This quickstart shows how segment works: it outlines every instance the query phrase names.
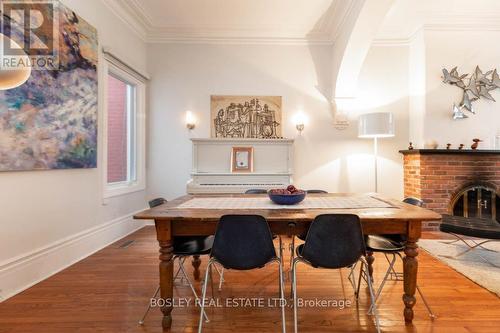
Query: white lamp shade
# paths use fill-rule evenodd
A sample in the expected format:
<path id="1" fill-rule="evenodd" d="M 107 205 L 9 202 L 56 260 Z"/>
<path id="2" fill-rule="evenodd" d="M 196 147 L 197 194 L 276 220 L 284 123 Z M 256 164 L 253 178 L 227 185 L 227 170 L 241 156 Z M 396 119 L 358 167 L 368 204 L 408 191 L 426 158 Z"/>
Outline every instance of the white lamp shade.
<path id="1" fill-rule="evenodd" d="M 367 114 L 364 114 L 359 117 L 359 121 L 358 138 L 374 138 L 393 137 L 395 134 L 395 130 L 394 119 L 392 113 L 371 113 Z"/>
<path id="2" fill-rule="evenodd" d="M 0 58 L 9 57 L 4 55 L 4 47 L 3 49 L 4 42 L 10 43 L 18 49 L 18 55 L 12 56 L 13 62 L 5 61 L 0 61 L 0 90 L 6 90 L 18 87 L 24 83 L 28 80 L 31 74 L 31 68 L 29 65 L 30 59 L 18 45 L 3 34 L 0 34 Z M 17 64 L 16 67 L 10 67 L 11 64 Z"/>

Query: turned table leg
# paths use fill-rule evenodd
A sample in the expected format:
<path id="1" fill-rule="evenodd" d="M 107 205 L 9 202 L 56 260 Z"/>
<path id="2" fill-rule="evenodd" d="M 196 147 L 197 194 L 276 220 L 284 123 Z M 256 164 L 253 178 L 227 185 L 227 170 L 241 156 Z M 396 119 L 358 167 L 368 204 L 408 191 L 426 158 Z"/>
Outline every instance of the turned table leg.
<path id="1" fill-rule="evenodd" d="M 417 241 L 420 236 L 421 230 L 421 224 L 410 224 L 409 233 L 404 252 L 405 256 L 403 260 L 404 278 L 404 288 L 403 301 L 405 306 L 404 313 L 405 323 L 411 324 L 414 316 L 413 309 L 416 302 L 415 294 L 417 283 L 418 261 L 417 262 L 418 248 Z"/>
<path id="2" fill-rule="evenodd" d="M 194 269 L 193 274 L 194 279 L 197 281 L 201 280 L 200 279 L 200 272 L 199 268 L 201 263 L 200 256 L 198 255 L 194 255 L 192 259 L 192 265 Z"/>
<path id="3" fill-rule="evenodd" d="M 171 234 L 171 222 L 163 220 L 155 220 L 157 234 L 157 238 L 160 248 L 160 253 L 159 257 L 160 261 L 159 267 L 160 281 L 160 291 L 161 299 L 164 300 L 171 301 L 173 297 L 173 246 Z M 170 329 L 172 322 L 172 317 L 171 313 L 173 308 L 171 305 L 160 307 L 163 314 L 162 325 L 163 329 Z M 167 302 L 165 303 L 172 304 L 172 302 Z"/>
<path id="4" fill-rule="evenodd" d="M 373 264 L 375 259 L 372 251 L 367 251 L 367 258 L 366 258 L 368 266 L 368 272 L 371 280 L 373 281 Z"/>

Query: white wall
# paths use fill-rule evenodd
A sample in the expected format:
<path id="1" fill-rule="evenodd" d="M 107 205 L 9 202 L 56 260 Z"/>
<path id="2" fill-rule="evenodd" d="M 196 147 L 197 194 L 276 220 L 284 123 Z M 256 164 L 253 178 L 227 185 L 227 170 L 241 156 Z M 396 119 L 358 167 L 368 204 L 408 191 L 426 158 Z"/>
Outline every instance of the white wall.
<path id="1" fill-rule="evenodd" d="M 138 192 L 107 200 L 103 205 L 101 178 L 102 169 L 85 169 L 17 172 L 4 172 L 0 174 L 0 301 L 41 279 L 130 232 L 142 224 L 137 221 L 131 221 L 130 214 L 146 207 L 145 191 Z M 64 3 L 91 24 L 98 29 L 100 45 L 110 46 L 114 52 L 132 65 L 143 71 L 146 67 L 146 47 L 100 0 L 65 0 Z M 102 125 L 102 110 L 98 115 Z M 99 126 L 100 135 L 103 127 Z M 101 65 L 104 60 L 99 58 Z"/>
<path id="2" fill-rule="evenodd" d="M 334 130 L 328 103 L 315 87 L 330 73 L 331 48 L 326 46 L 241 45 L 184 44 L 150 44 L 148 51 L 148 66 L 152 77 L 150 95 L 148 192 L 150 196 L 164 196 L 170 199 L 184 194 L 191 169 L 191 144 L 188 137 L 208 137 L 210 133 L 210 94 L 247 95 L 283 95 L 283 113 L 284 135 L 290 138 L 295 137 L 295 183 L 303 188 L 322 188 L 330 191 L 353 192 L 373 191 L 372 143 L 368 140 L 357 139 L 357 116 L 361 113 L 376 111 L 390 111 L 395 114 L 397 123 L 397 137 L 381 141 L 381 192 L 394 197 L 402 197 L 402 178 L 401 157 L 396 151 L 407 146 L 408 130 L 408 76 L 408 47 L 371 48 L 360 77 L 358 99 L 349 105 L 343 106 L 352 119 L 352 126 L 344 131 Z M 292 121 L 293 115 L 301 109 L 309 118 L 302 136 L 298 136 Z M 184 124 L 185 109 L 193 111 L 199 120 L 196 129 L 189 133 Z"/>
<path id="3" fill-rule="evenodd" d="M 462 97 L 462 89 L 441 82 L 442 68 L 450 69 L 458 65 L 459 74 L 473 73 L 477 64 L 484 72 L 496 68 L 500 71 L 500 48 L 494 41 L 500 40 L 500 31 L 425 31 L 426 71 L 426 115 L 424 123 L 424 134 L 425 140 L 436 140 L 442 148 L 448 143 L 452 143 L 455 147 L 462 142 L 469 148 L 473 138 L 479 138 L 485 140 L 482 146 L 492 148 L 495 135 L 500 135 L 500 89 L 490 92 L 498 102 L 489 101 L 483 98 L 473 103 L 476 115 L 469 114 L 469 119 L 455 121 L 451 120 L 453 103 L 460 104 Z"/>

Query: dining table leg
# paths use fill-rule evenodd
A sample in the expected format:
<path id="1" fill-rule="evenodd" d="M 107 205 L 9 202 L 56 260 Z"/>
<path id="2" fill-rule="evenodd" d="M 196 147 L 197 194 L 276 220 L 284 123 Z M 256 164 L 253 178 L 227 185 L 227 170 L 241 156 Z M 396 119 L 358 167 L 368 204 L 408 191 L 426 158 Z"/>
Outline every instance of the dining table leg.
<path id="1" fill-rule="evenodd" d="M 160 261 L 159 265 L 160 283 L 160 292 L 161 298 L 164 303 L 161 309 L 163 314 L 162 325 L 163 329 L 170 329 L 172 322 L 172 317 L 171 313 L 173 308 L 172 306 L 173 294 L 173 245 L 171 233 L 171 222 L 167 220 L 155 220 L 155 223 L 157 235 L 157 239 L 160 247 L 159 251 L 160 253 L 159 257 Z"/>
<path id="2" fill-rule="evenodd" d="M 367 251 L 367 257 L 366 257 L 368 269 L 369 276 L 373 282 L 373 264 L 375 260 L 374 253 L 371 251 Z"/>
<path id="3" fill-rule="evenodd" d="M 405 256 L 403 260 L 404 284 L 404 288 L 403 301 L 405 306 L 404 311 L 404 316 L 406 324 L 411 324 L 414 316 L 413 308 L 416 302 L 415 294 L 417 285 L 418 262 L 417 258 L 418 254 L 418 247 L 417 242 L 421 234 L 421 223 L 409 222 L 408 237 L 404 250 Z"/>
<path id="4" fill-rule="evenodd" d="M 199 281 L 200 279 L 200 272 L 199 268 L 201 263 L 200 256 L 198 255 L 194 255 L 192 259 L 193 272 L 193 276 L 195 281 Z"/>

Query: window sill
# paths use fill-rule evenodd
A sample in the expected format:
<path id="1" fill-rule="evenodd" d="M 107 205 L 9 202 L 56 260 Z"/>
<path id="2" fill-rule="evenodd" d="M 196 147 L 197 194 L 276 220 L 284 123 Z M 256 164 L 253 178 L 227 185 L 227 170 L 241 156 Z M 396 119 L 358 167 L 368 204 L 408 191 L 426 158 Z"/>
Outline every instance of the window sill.
<path id="1" fill-rule="evenodd" d="M 127 182 L 107 185 L 104 190 L 103 198 L 108 198 L 120 196 L 128 194 L 145 190 L 145 185 L 140 183 L 140 182 L 135 181 L 137 182 Z"/>

